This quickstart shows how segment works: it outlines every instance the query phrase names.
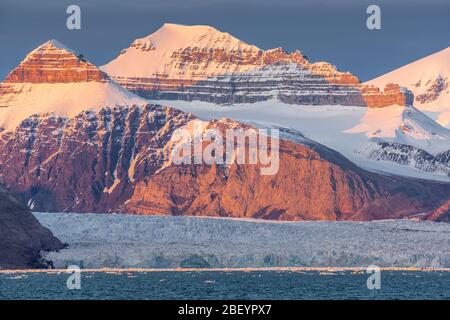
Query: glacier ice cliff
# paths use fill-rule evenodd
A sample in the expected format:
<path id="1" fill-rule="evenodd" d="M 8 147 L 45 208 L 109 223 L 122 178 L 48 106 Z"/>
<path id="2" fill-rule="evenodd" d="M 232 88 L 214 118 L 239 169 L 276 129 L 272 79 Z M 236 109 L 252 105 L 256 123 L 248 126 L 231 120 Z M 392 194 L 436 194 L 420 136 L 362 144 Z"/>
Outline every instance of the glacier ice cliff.
<path id="1" fill-rule="evenodd" d="M 274 222 L 254 220 L 166 216 L 150 216 L 52 213 L 34 213 L 39 221 L 63 241 L 68 243 L 69 247 L 58 252 L 47 253 L 45 258 L 52 260 L 56 268 L 64 268 L 71 264 L 77 264 L 85 268 L 122 267 L 170 268 L 183 267 L 248 267 L 313 266 L 364 267 L 373 264 L 383 267 L 450 267 L 450 224 L 430 222 L 418 222 L 407 220 L 386 220 L 367 222 Z"/>

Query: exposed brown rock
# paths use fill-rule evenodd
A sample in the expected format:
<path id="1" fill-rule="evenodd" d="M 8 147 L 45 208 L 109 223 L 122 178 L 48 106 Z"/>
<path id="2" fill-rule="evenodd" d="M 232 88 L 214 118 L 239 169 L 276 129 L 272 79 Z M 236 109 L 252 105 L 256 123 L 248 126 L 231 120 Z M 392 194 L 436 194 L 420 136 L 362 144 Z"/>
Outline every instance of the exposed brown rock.
<path id="1" fill-rule="evenodd" d="M 361 90 L 365 102 L 368 107 L 381 108 L 392 105 L 398 105 L 403 106 L 412 105 L 414 98 L 412 92 L 406 89 L 403 89 L 397 84 L 390 83 L 385 86 L 383 93 L 378 87 L 370 86 L 363 86 Z"/>
<path id="2" fill-rule="evenodd" d="M 31 200 L 35 209 L 39 211 L 97 212 L 110 212 L 116 210 L 119 205 L 128 199 L 132 191 L 133 181 L 152 174 L 161 167 L 166 159 L 162 149 L 170 139 L 173 130 L 187 123 L 192 116 L 172 108 L 165 108 L 157 106 L 148 106 L 144 108 L 132 107 L 105 108 L 97 113 L 84 112 L 71 119 L 67 119 L 50 115 L 35 116 L 26 120 L 13 132 L 0 132 L 0 179 L 25 201 Z M 118 184 L 113 183 L 120 180 Z"/>
<path id="3" fill-rule="evenodd" d="M 283 48 L 280 47 L 278 48 L 271 49 L 263 52 L 262 56 L 262 60 L 259 65 L 261 66 L 268 65 L 281 62 L 292 62 L 303 65 L 308 63 L 308 61 L 304 55 L 298 50 L 292 51 L 294 52 L 289 53 Z"/>
<path id="4" fill-rule="evenodd" d="M 449 85 L 449 82 L 447 78 L 439 77 L 434 81 L 430 84 L 427 84 L 428 86 L 427 90 L 423 93 L 416 96 L 415 100 L 423 104 L 424 103 L 429 103 L 438 99 L 443 92 L 448 89 Z"/>
<path id="5" fill-rule="evenodd" d="M 62 83 L 75 82 L 98 81 L 104 81 L 109 77 L 90 62 L 84 60 L 83 56 L 63 47 L 57 41 L 53 40 L 45 43 L 30 53 L 19 66 L 10 73 L 3 82 L 6 83 Z"/>
<path id="6" fill-rule="evenodd" d="M 239 165 L 234 164 L 229 167 L 213 165 L 170 166 L 136 184 L 133 194 L 124 206 L 124 211 L 139 214 L 160 214 L 189 215 L 255 218 L 279 220 L 367 220 L 405 217 L 425 210 L 450 193 L 450 185 L 430 185 L 422 189 L 421 182 L 412 180 L 407 182 L 399 178 L 386 179 L 367 172 L 355 166 L 338 154 L 319 145 L 314 147 L 296 144 L 282 139 L 280 146 L 280 169 L 276 175 L 266 176 L 260 174 L 260 166 Z M 443 187 L 439 195 L 432 193 Z"/>
<path id="7" fill-rule="evenodd" d="M 189 26 L 170 24 L 164 24 L 160 29 L 147 37 L 135 40 L 130 47 L 123 50 L 118 57 L 103 67 L 116 81 L 129 90 L 145 98 L 167 100 L 203 101 L 220 104 L 252 103 L 276 99 L 284 103 L 308 105 L 346 105 L 380 107 L 390 104 L 408 105 L 411 99 L 404 91 L 388 87 L 384 93 L 368 90 L 364 91 L 358 78 L 349 72 L 342 72 L 330 63 L 324 62 L 311 63 L 299 50 L 288 52 L 281 47 L 268 50 L 263 50 L 242 41 L 225 32 L 220 31 L 210 26 Z M 295 65 L 295 68 L 287 67 L 287 74 L 279 73 L 281 65 Z"/>

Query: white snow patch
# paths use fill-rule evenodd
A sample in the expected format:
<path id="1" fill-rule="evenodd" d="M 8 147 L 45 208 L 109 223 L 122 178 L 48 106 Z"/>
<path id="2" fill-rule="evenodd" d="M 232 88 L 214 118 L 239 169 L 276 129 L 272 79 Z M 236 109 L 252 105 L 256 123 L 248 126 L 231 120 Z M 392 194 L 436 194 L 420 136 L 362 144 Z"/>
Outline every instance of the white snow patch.
<path id="1" fill-rule="evenodd" d="M 0 108 L 0 127 L 11 131 L 25 119 L 32 115 L 37 114 L 53 113 L 58 116 L 67 117 L 71 118 L 83 111 L 97 111 L 104 107 L 117 105 L 122 106 L 143 105 L 147 104 L 147 101 L 130 92 L 112 81 L 105 82 L 58 83 L 24 83 L 10 84 L 17 93 L 6 94 L 0 97 L 0 105 L 5 105 L 8 107 Z"/>

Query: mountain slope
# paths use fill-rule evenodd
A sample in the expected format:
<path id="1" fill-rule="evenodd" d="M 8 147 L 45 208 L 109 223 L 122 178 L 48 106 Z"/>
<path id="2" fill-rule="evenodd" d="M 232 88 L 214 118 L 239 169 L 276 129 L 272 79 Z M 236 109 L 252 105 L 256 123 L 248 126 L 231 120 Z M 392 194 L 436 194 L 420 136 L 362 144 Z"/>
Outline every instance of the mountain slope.
<path id="1" fill-rule="evenodd" d="M 450 128 L 450 47 L 416 61 L 399 68 L 367 82 L 367 84 L 378 86 L 383 86 L 391 82 L 397 83 L 413 92 L 415 97 L 414 104 L 416 107 L 425 112 L 443 126 Z"/>
<path id="2" fill-rule="evenodd" d="M 276 101 L 265 101 L 224 106 L 211 103 L 163 100 L 158 102 L 189 112 L 202 119 L 216 119 L 224 117 L 262 127 L 269 127 L 273 126 L 295 129 L 307 137 L 339 152 L 356 164 L 368 170 L 393 175 L 398 175 L 450 182 L 450 164 L 448 156 L 450 149 L 450 131 L 444 128 L 426 116 L 422 112 L 411 106 L 407 107 L 395 105 L 381 108 L 367 108 L 348 106 L 319 105 L 311 106 L 287 104 Z"/>
<path id="3" fill-rule="evenodd" d="M 92 64 L 84 59 L 83 56 L 67 48 L 56 40 L 50 40 L 29 53 L 26 57 L 6 78 L 0 85 L 0 127 L 7 130 L 12 130 L 24 119 L 34 114 L 43 113 L 54 113 L 58 115 L 71 117 L 84 110 L 96 110 L 105 106 L 143 104 L 144 100 L 124 89 L 110 79 L 107 75 Z"/>
<path id="4" fill-rule="evenodd" d="M 280 140 L 280 156 L 279 171 L 274 175 L 265 176 L 260 174 L 261 164 L 196 165 L 192 164 L 175 165 L 171 160 L 172 136 L 177 128 L 188 128 L 197 120 L 190 114 L 171 108 L 153 105 L 142 107 L 130 107 L 104 108 L 97 112 L 83 112 L 71 119 L 44 115 L 35 116 L 25 121 L 13 132 L 0 133 L 0 180 L 5 182 L 13 192 L 38 211 L 69 212 L 117 212 L 145 214 L 200 215 L 257 218 L 280 220 L 366 220 L 402 217 L 434 210 L 447 200 L 450 194 L 450 185 L 395 177 L 388 178 L 362 170 L 336 152 L 305 138 L 296 131 L 282 129 L 283 135 L 290 138 Z M 203 122 L 204 127 L 223 130 L 229 128 L 250 128 L 235 121 L 224 119 Z"/>

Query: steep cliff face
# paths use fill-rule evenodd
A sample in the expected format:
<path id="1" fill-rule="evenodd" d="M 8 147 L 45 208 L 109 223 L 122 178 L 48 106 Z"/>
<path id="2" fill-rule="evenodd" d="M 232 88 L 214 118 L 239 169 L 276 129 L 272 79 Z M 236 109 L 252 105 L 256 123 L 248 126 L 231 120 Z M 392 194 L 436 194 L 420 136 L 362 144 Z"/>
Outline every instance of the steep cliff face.
<path id="1" fill-rule="evenodd" d="M 31 213 L 27 207 L 19 202 L 6 188 L 0 185 L 0 269 L 9 269 L 39 267 L 47 267 L 40 259 L 40 251 L 49 251 L 61 249 L 65 246 L 56 238 L 52 234 L 49 230 L 43 227 Z"/>
<path id="2" fill-rule="evenodd" d="M 100 109 L 97 113 L 86 111 L 70 119 L 50 115 L 37 115 L 26 120 L 12 132 L 5 132 L 0 135 L 1 160 L 0 181 L 4 181 L 13 191 L 21 195 L 22 199 L 27 200 L 35 210 L 79 212 L 110 212 L 116 210 L 120 204 L 127 200 L 132 191 L 132 184 L 139 177 L 153 174 L 164 162 L 163 147 L 170 139 L 173 130 L 185 124 L 191 116 L 175 109 L 152 106 L 140 107 L 121 107 Z"/>
<path id="3" fill-rule="evenodd" d="M 362 98 L 363 93 L 358 78 L 349 73 L 337 70 L 333 65 L 325 62 L 310 63 L 299 50 L 288 54 L 282 47 L 265 51 L 245 43 L 228 34 L 208 26 L 186 26 L 166 24 L 148 37 L 136 40 L 115 59 L 101 68 L 118 82 L 128 89 L 145 98 L 171 100 L 191 100 L 206 101 L 221 104 L 246 103 L 276 99 L 286 103 L 321 105 L 331 104 L 342 105 L 372 106 L 372 101 L 377 107 L 390 102 L 405 104 L 407 99 L 403 91 L 396 90 L 396 99 L 385 98 L 395 94 L 378 92 L 376 102 L 373 93 L 368 100 Z"/>
<path id="4" fill-rule="evenodd" d="M 435 200 L 439 204 L 449 193 L 449 186 L 444 184 L 441 191 L 437 185 L 428 190 L 435 190 L 439 195 L 433 194 L 434 191 L 423 191 L 419 182 L 380 178 L 352 166 L 349 162 L 338 155 L 322 150 L 313 150 L 284 140 L 281 144 L 280 171 L 274 176 L 260 176 L 258 167 L 234 165 L 228 168 L 217 166 L 173 166 L 166 168 L 138 183 L 129 201 L 124 204 L 125 211 L 138 214 L 163 214 L 213 216 L 268 219 L 279 220 L 367 220 L 405 217 L 418 212 L 429 211 Z M 426 199 L 430 195 L 434 200 Z"/>
<path id="5" fill-rule="evenodd" d="M 329 220 L 397 218 L 434 209 L 450 195 L 449 185 L 388 178 L 369 173 L 357 167 L 337 153 L 303 137 L 297 132 L 289 133 L 291 140 L 280 140 L 280 158 L 279 171 L 273 176 L 260 175 L 260 165 L 240 164 L 219 165 L 191 164 L 175 165 L 171 159 L 172 137 L 176 129 L 190 127 L 196 120 L 192 115 L 167 107 L 149 105 L 145 107 L 104 108 L 96 113 L 84 112 L 71 119 L 52 116 L 35 116 L 25 121 L 13 132 L 4 132 L 0 136 L 0 179 L 16 194 L 38 211 L 99 212 L 124 212 L 142 214 L 207 215 L 287 220 L 322 219 Z M 234 121 L 224 119 L 202 123 L 208 128 L 248 128 Z"/>
<path id="6" fill-rule="evenodd" d="M 393 105 L 406 106 L 413 104 L 414 97 L 411 91 L 400 87 L 398 84 L 390 83 L 385 86 L 383 91 L 380 90 L 380 88 L 372 86 L 363 86 L 361 90 L 364 100 L 366 105 L 370 107 L 379 108 L 385 107 Z"/>

